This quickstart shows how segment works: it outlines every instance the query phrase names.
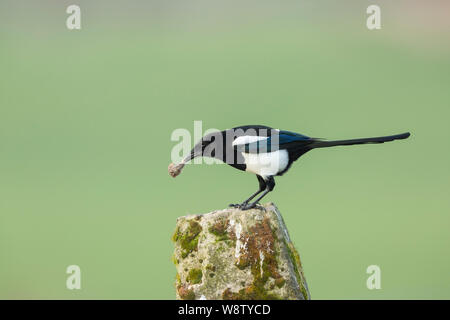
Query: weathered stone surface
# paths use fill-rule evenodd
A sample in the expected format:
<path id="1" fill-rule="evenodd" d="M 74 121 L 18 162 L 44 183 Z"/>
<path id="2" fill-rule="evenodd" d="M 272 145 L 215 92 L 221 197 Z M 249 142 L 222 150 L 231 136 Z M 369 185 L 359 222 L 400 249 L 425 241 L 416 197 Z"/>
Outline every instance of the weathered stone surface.
<path id="1" fill-rule="evenodd" d="M 299 256 L 291 241 L 286 227 L 280 213 L 272 202 L 261 207 L 245 211 L 233 208 L 196 215 L 190 215 L 178 218 L 173 240 L 175 244 L 175 250 L 173 258 L 177 271 L 176 284 L 176 299 L 309 299 L 310 297 Z"/>

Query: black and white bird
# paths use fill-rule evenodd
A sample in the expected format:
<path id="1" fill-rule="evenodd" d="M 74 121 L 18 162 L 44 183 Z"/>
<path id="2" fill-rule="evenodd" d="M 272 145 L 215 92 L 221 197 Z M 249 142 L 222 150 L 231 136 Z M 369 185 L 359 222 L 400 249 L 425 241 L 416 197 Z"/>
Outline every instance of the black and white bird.
<path id="1" fill-rule="evenodd" d="M 274 189 L 275 185 L 274 176 L 280 176 L 287 172 L 294 161 L 304 154 L 311 150 L 320 148 L 375 143 L 382 143 L 410 137 L 410 132 L 389 136 L 329 141 L 311 137 L 293 132 L 275 129 L 260 125 L 247 125 L 205 135 L 194 147 L 189 154 L 178 164 L 169 164 L 169 172 L 172 177 L 179 175 L 185 164 L 197 157 L 209 157 L 218 159 L 237 169 L 250 172 L 256 174 L 259 184 L 259 189 L 246 200 L 240 204 L 230 205 L 245 210 L 255 207 L 262 198 Z M 249 202 L 259 196 L 255 201 Z"/>

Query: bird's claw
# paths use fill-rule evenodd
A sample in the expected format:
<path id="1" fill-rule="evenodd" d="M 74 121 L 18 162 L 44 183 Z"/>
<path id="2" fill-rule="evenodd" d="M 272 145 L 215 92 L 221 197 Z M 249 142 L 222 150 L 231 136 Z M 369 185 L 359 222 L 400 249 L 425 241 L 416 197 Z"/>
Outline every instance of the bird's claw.
<path id="1" fill-rule="evenodd" d="M 253 203 L 249 204 L 244 205 L 246 206 L 242 206 L 241 205 L 240 210 L 247 210 L 255 208 L 260 209 L 258 210 L 266 211 L 266 208 L 261 205 L 258 203 Z"/>
<path id="2" fill-rule="evenodd" d="M 257 203 L 253 202 L 255 203 L 245 203 L 240 206 L 240 210 L 244 210 L 243 211 L 258 207 L 260 207 Z"/>
<path id="3" fill-rule="evenodd" d="M 234 208 L 238 209 L 243 210 L 243 211 L 255 208 L 266 211 L 265 210 L 265 208 L 258 203 L 254 202 L 249 204 L 248 202 L 243 202 L 245 203 L 237 204 L 231 204 L 228 206 Z"/>
<path id="4" fill-rule="evenodd" d="M 238 209 L 244 210 L 251 209 L 246 207 L 248 207 L 248 202 L 244 202 L 240 204 L 230 204 L 229 207 L 232 207 Z"/>
<path id="5" fill-rule="evenodd" d="M 251 205 L 247 204 L 245 205 L 239 208 L 243 211 L 248 210 L 255 207 L 255 205 Z"/>

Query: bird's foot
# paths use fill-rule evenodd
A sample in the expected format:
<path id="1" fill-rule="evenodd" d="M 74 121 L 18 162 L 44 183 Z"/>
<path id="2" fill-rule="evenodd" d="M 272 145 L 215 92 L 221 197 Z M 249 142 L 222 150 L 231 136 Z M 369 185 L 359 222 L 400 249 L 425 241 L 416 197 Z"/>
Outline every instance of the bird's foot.
<path id="1" fill-rule="evenodd" d="M 245 202 L 244 202 L 240 204 L 231 204 L 228 206 L 234 208 L 238 209 L 243 210 L 243 211 L 255 208 L 266 211 L 265 208 L 258 203 L 256 202 L 251 203 Z"/>
<path id="2" fill-rule="evenodd" d="M 246 209 L 242 209 L 245 208 L 248 206 L 248 201 L 244 201 L 243 203 L 237 204 L 230 204 L 229 207 L 238 208 L 236 209 L 248 210 Z"/>
<path id="3" fill-rule="evenodd" d="M 251 203 L 245 203 L 240 206 L 240 209 L 244 211 L 247 210 L 258 207 L 260 207 L 260 205 L 255 202 Z"/>
<path id="4" fill-rule="evenodd" d="M 265 207 L 264 207 L 258 203 L 256 202 L 252 202 L 254 203 L 246 204 L 240 207 L 240 210 L 245 210 L 243 211 L 251 209 L 256 208 L 263 211 L 266 211 Z"/>
<path id="5" fill-rule="evenodd" d="M 247 204 L 245 205 L 240 207 L 239 209 L 243 211 L 251 209 L 255 207 L 257 205 L 253 204 Z"/>

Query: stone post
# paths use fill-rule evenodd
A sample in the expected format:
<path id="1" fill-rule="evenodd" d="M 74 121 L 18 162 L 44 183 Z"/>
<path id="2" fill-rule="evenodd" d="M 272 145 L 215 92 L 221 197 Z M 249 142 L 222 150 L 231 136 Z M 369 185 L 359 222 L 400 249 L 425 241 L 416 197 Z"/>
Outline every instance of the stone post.
<path id="1" fill-rule="evenodd" d="M 286 299 L 311 299 L 299 255 L 290 239 L 287 229 L 279 211 L 272 202 L 261 207 L 245 211 L 233 208 L 226 209 L 203 214 L 183 216 L 177 219 L 176 228 L 173 238 L 175 249 L 173 257 L 177 272 L 176 277 L 176 299 L 222 299 L 226 300 L 237 299 L 241 300 Z"/>

